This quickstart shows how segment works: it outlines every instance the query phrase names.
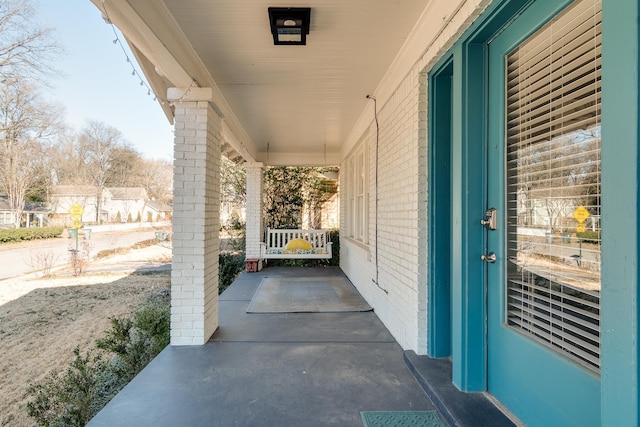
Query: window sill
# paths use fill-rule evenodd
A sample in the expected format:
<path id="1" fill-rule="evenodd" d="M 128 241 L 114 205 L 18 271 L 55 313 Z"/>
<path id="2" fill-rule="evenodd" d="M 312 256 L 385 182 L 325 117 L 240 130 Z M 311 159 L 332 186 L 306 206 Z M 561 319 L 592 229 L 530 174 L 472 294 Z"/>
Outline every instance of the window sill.
<path id="1" fill-rule="evenodd" d="M 348 243 L 353 245 L 366 252 L 367 252 L 367 256 L 369 254 L 371 249 L 369 245 L 362 242 L 351 237 L 344 237 L 343 240 L 348 242 Z"/>

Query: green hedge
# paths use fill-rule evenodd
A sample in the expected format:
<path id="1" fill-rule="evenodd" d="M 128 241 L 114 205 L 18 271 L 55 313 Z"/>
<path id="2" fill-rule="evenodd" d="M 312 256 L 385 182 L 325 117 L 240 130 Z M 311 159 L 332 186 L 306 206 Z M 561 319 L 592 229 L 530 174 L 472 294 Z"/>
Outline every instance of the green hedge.
<path id="1" fill-rule="evenodd" d="M 598 244 L 601 240 L 601 232 L 599 231 L 587 231 L 583 232 L 578 232 L 576 233 L 576 237 L 580 239 L 584 242 Z"/>
<path id="2" fill-rule="evenodd" d="M 24 241 L 28 241 L 38 239 L 47 239 L 60 236 L 65 229 L 61 227 L 47 227 L 37 228 L 23 228 L 4 230 L 0 230 L 0 243 L 12 243 Z"/>
<path id="3" fill-rule="evenodd" d="M 96 343 L 97 350 L 89 350 L 83 355 L 77 346 L 74 351 L 74 359 L 63 372 L 52 371 L 41 381 L 28 386 L 26 394 L 29 400 L 26 405 L 27 414 L 32 417 L 38 426 L 77 427 L 83 426 L 150 362 L 170 342 L 170 294 L 168 290 L 163 290 L 149 297 L 136 311 L 132 317 L 111 318 L 111 327 Z"/>
<path id="4" fill-rule="evenodd" d="M 242 252 L 230 252 L 224 251 L 219 254 L 219 295 L 230 286 L 241 271 L 242 272 L 245 268 L 245 254 Z"/>

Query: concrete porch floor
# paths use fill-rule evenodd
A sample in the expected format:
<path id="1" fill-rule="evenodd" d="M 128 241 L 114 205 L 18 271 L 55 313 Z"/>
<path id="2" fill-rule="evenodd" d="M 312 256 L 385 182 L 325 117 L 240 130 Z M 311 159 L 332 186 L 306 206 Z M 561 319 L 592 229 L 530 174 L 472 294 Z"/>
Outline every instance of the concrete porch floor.
<path id="1" fill-rule="evenodd" d="M 451 425 L 488 426 L 513 426 L 511 422 L 481 394 L 468 394 L 457 392 L 446 375 L 447 362 L 420 357 L 410 352 L 404 352 L 373 312 L 247 314 L 246 309 L 263 277 L 298 277 L 343 275 L 339 268 L 283 268 L 271 267 L 257 273 L 242 273 L 220 297 L 219 308 L 220 327 L 206 345 L 192 347 L 168 346 L 90 422 L 91 426 L 362 426 L 360 411 L 419 410 L 438 409 L 443 420 Z"/>

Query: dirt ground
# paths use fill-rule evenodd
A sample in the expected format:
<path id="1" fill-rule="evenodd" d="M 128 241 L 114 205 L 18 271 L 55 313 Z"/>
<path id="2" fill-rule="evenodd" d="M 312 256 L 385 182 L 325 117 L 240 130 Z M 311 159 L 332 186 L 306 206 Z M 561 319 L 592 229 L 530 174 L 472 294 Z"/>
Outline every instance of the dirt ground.
<path id="1" fill-rule="evenodd" d="M 55 272 L 52 278 L 33 278 L 28 276 L 0 281 L 0 426 L 32 426 L 34 421 L 27 416 L 24 407 L 27 401 L 25 394 L 27 386 L 42 379 L 52 370 L 62 371 L 73 358 L 73 349 L 79 345 L 82 352 L 94 347 L 94 343 L 110 326 L 109 317 L 129 316 L 148 295 L 170 288 L 170 274 L 166 264 L 170 262 L 171 248 L 165 245 L 154 245 L 141 249 L 122 251 L 117 255 L 90 262 L 82 276 L 74 277 L 65 269 Z"/>

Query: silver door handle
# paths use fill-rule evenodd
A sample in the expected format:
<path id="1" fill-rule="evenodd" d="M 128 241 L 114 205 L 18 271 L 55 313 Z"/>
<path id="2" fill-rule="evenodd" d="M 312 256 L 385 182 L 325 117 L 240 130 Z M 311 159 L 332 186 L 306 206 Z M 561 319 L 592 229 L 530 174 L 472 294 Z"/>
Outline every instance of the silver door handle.
<path id="1" fill-rule="evenodd" d="M 496 261 L 496 255 L 494 252 L 490 252 L 487 254 L 483 254 L 481 257 L 482 260 L 488 263 L 495 263 Z"/>
<path id="2" fill-rule="evenodd" d="M 488 229 L 491 230 L 496 230 L 497 228 L 497 210 L 494 208 L 489 208 L 485 213 L 485 218 L 479 222 L 484 226 Z"/>

